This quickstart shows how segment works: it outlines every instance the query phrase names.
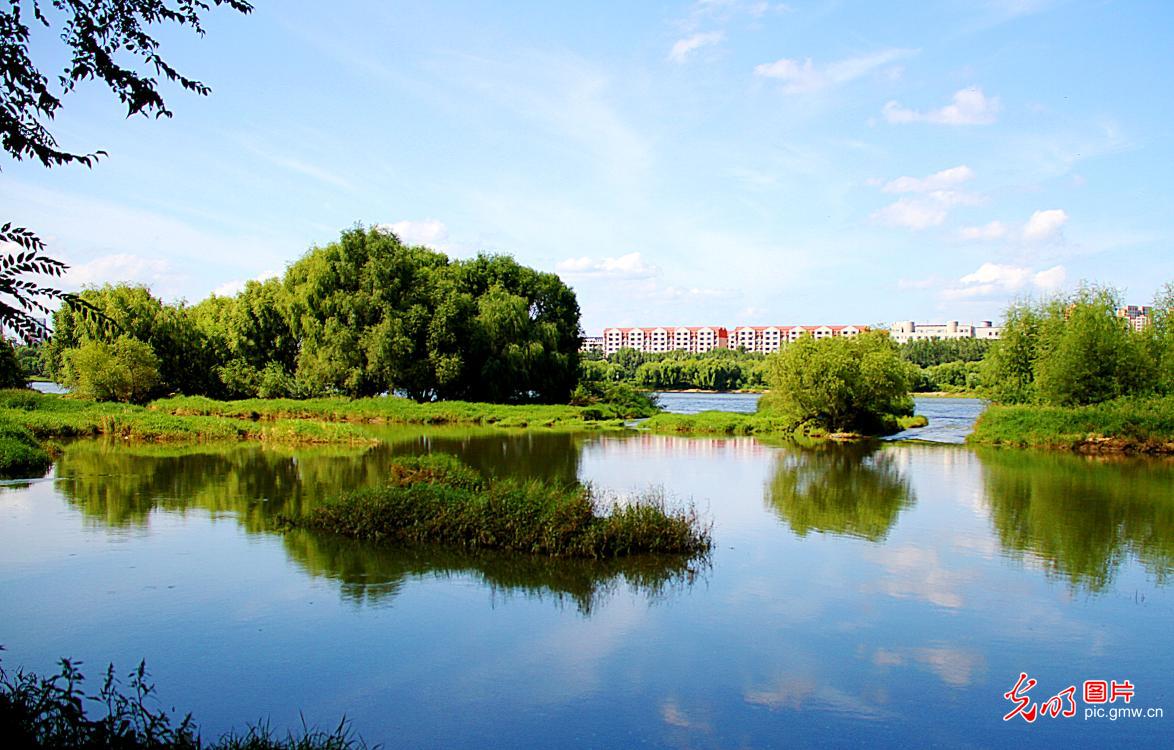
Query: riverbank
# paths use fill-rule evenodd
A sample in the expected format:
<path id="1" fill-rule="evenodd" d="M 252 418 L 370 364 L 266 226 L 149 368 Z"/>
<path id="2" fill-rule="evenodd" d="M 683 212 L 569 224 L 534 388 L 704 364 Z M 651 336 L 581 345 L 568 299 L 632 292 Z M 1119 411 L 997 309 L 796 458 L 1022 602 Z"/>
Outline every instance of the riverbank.
<path id="1" fill-rule="evenodd" d="M 1174 454 L 1174 396 L 1144 398 L 1125 398 L 1083 407 L 1062 407 L 1027 405 L 991 405 L 978 420 L 967 442 L 971 444 L 1055 449 L 1086 453 L 1119 453 Z"/>
<path id="2" fill-rule="evenodd" d="M 213 416 L 251 420 L 306 420 L 382 424 L 457 425 L 512 427 L 579 427 L 587 429 L 622 426 L 625 419 L 649 416 L 647 412 L 631 412 L 608 402 L 587 406 L 549 405 L 514 405 L 450 401 L 423 403 L 396 397 L 379 397 L 351 399 L 341 397 L 300 400 L 284 399 L 254 399 L 234 401 L 219 401 L 203 397 L 181 397 L 156 400 L 147 406 L 149 410 L 180 416 Z"/>
<path id="3" fill-rule="evenodd" d="M 640 427 L 656 433 L 679 434 L 711 434 L 737 436 L 760 435 L 764 436 L 839 441 L 853 441 L 870 439 L 876 436 L 845 432 L 833 433 L 796 424 L 788 420 L 761 414 L 749 414 L 715 411 L 705 411 L 694 414 L 658 414 L 640 423 Z M 886 421 L 884 435 L 890 434 L 927 425 L 928 421 L 923 415 L 893 417 Z"/>
<path id="4" fill-rule="evenodd" d="M 371 445 L 380 442 L 362 425 L 383 424 L 481 426 L 508 428 L 546 428 L 579 430 L 624 429 L 628 410 L 606 403 L 587 406 L 485 404 L 453 401 L 423 404 L 401 398 L 381 397 L 360 399 L 326 398 L 299 401 L 286 399 L 230 401 L 218 401 L 201 397 L 176 397 L 158 400 L 145 406 L 87 401 L 22 389 L 0 390 L 0 476 L 40 474 L 50 466 L 53 440 L 105 436 L 141 443 L 253 441 L 288 445 L 321 444 Z"/>

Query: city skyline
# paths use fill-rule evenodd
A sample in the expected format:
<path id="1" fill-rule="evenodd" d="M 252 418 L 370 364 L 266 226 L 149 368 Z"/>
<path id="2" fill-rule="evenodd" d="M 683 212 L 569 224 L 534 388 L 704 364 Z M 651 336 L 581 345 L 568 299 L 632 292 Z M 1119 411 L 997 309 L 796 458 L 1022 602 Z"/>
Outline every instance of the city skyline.
<path id="1" fill-rule="evenodd" d="M 1032 1 L 843 7 L 835 3 L 710 1 L 657 6 L 547 7 L 358 3 L 335 9 L 312 4 L 260 5 L 252 16 L 210 13 L 204 39 L 182 34 L 167 39 L 176 67 L 213 87 L 207 99 L 167 89 L 174 120 L 130 120 L 98 85 L 80 86 L 52 128 L 67 149 L 110 152 L 91 170 L 4 161 L 0 190 L 11 220 L 43 235 L 52 254 L 72 264 L 67 286 L 128 280 L 147 284 L 164 298 L 196 300 L 281 271 L 313 245 L 327 244 L 356 221 L 388 226 L 402 237 L 464 258 L 478 251 L 511 253 L 526 265 L 557 273 L 577 290 L 585 332 L 652 319 L 692 324 L 718 319 L 765 325 L 777 321 L 996 320 L 1012 298 L 1070 288 L 1083 279 L 1117 286 L 1130 304 L 1148 304 L 1160 283 L 1174 277 L 1172 197 L 1162 165 L 1174 162 L 1168 135 L 1172 104 L 1151 89 L 1173 62 L 1164 33 L 1174 15 L 1169 6 Z M 52 36 L 33 36 L 34 55 L 54 55 Z"/>

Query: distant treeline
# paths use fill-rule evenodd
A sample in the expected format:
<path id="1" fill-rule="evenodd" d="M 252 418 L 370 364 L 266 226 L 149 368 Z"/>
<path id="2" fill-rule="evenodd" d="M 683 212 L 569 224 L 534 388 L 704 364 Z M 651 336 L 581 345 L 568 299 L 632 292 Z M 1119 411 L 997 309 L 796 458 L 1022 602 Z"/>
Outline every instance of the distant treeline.
<path id="1" fill-rule="evenodd" d="M 105 317 L 105 321 L 64 308 L 55 314 L 53 336 L 41 347 L 42 372 L 85 396 L 102 400 L 142 401 L 168 392 L 226 398 L 271 397 L 308 397 L 337 394 L 359 397 L 394 392 L 419 400 L 452 399 L 505 403 L 567 403 L 578 379 L 579 309 L 575 294 L 554 274 L 534 271 L 505 256 L 481 255 L 469 260 L 455 260 L 427 248 L 406 246 L 389 230 L 355 227 L 327 246 L 314 248 L 286 269 L 283 278 L 248 282 L 237 296 L 212 296 L 196 305 L 164 303 L 143 286 L 116 285 L 84 291 L 81 296 Z"/>
<path id="2" fill-rule="evenodd" d="M 677 351 L 658 353 L 647 353 L 627 348 L 617 351 L 605 360 L 600 354 L 584 355 L 580 368 L 582 381 L 586 383 L 610 382 L 627 384 L 637 388 L 656 390 L 696 389 L 717 390 L 733 390 L 765 387 L 767 371 L 766 355 L 727 349 L 716 349 L 700 354 Z"/>

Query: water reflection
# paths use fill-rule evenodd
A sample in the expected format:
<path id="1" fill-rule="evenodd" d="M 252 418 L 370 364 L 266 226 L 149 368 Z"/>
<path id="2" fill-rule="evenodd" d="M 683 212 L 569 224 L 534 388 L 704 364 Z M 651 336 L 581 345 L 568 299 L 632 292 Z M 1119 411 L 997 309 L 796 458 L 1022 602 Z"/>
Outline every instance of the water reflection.
<path id="1" fill-rule="evenodd" d="M 818 447 L 792 450 L 779 453 L 767 493 L 768 506 L 801 537 L 812 531 L 880 541 L 886 537 L 902 510 L 914 505 L 915 497 L 908 478 L 903 475 L 891 452 L 883 451 L 872 445 L 830 445 Z"/>
<path id="2" fill-rule="evenodd" d="M 378 434 L 384 442 L 375 447 L 326 447 L 296 448 L 240 444 L 185 446 L 130 446 L 114 441 L 77 441 L 67 446 L 56 465 L 59 492 L 93 525 L 108 528 L 145 527 L 156 509 L 182 514 L 195 509 L 235 518 L 248 533 L 273 532 L 278 515 L 300 515 L 343 491 L 382 484 L 390 462 L 399 456 L 440 452 L 453 454 L 486 475 L 528 479 L 540 477 L 569 484 L 577 481 L 582 443 L 593 437 L 566 433 L 532 433 L 431 429 L 426 432 L 387 429 Z M 498 553 L 374 545 L 298 531 L 283 535 L 288 555 L 309 573 L 339 581 L 343 597 L 362 604 L 390 601 L 409 577 L 472 575 L 497 595 L 508 592 L 573 604 L 582 614 L 590 614 L 602 601 L 623 587 L 653 600 L 692 584 L 706 563 L 675 557 L 646 557 L 622 561 L 568 561 Z"/>
<path id="3" fill-rule="evenodd" d="M 1017 556 L 1028 555 L 1042 562 L 1049 574 L 1066 579 L 1072 586 L 1098 591 L 1106 589 L 1126 558 L 1133 555 L 1162 585 L 1168 580 L 1174 562 L 1174 464 L 1168 460 L 1084 457 L 1074 455 L 988 449 L 978 452 L 982 465 L 985 495 L 992 523 L 1004 549 Z"/>
<path id="4" fill-rule="evenodd" d="M 571 603 L 583 615 L 590 615 L 599 605 L 622 587 L 654 601 L 692 585 L 709 564 L 675 556 L 651 556 L 605 561 L 556 559 L 520 554 L 457 550 L 434 546 L 398 546 L 373 544 L 296 530 L 286 534 L 283 541 L 291 558 L 309 573 L 339 581 L 343 597 L 356 603 L 385 603 L 394 598 L 406 581 L 418 577 L 446 578 L 471 575 L 496 596 L 522 595 L 528 598 L 551 599 L 561 605 Z"/>

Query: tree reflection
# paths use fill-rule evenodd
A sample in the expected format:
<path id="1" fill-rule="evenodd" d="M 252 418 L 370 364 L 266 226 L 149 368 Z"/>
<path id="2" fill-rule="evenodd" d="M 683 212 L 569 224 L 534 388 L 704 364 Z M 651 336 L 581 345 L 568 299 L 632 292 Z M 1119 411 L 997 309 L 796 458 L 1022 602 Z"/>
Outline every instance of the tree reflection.
<path id="1" fill-rule="evenodd" d="M 375 447 L 332 446 L 299 448 L 245 444 L 180 446 L 128 445 L 118 441 L 84 440 L 67 445 L 56 465 L 59 491 L 93 524 L 111 527 L 145 525 L 156 509 L 180 514 L 195 510 L 233 517 L 250 533 L 273 532 L 279 515 L 296 516 L 346 490 L 383 484 L 391 461 L 400 456 L 439 452 L 450 453 L 487 475 L 548 479 L 569 484 L 577 480 L 582 442 L 592 437 L 567 433 L 531 433 L 439 428 L 425 430 L 388 429 L 379 433 L 383 442 Z M 707 562 L 683 558 L 647 556 L 607 562 L 567 560 L 486 552 L 476 554 L 433 547 L 410 548 L 369 544 L 293 530 L 284 535 L 284 544 L 291 559 L 311 574 L 339 581 L 342 595 L 359 603 L 391 599 L 410 577 L 472 575 L 498 593 L 513 593 L 571 603 L 586 615 L 622 586 L 654 600 L 690 584 Z"/>
<path id="2" fill-rule="evenodd" d="M 1071 585 L 1099 592 L 1109 586 L 1122 561 L 1133 555 L 1161 584 L 1168 578 L 1174 562 L 1174 463 L 1153 459 L 1099 458 L 1039 452 L 985 449 L 978 452 L 983 468 L 985 492 L 993 524 L 1003 547 L 1015 555 L 1030 554 L 1043 562 L 1051 574 L 1065 578 Z"/>
<path id="3" fill-rule="evenodd" d="M 342 595 L 357 603 L 375 603 L 393 599 L 409 578 L 471 576 L 488 586 L 495 594 L 520 594 L 528 598 L 552 599 L 560 604 L 572 603 L 581 614 L 588 615 L 622 586 L 651 600 L 660 599 L 689 586 L 708 569 L 708 561 L 676 556 L 641 556 L 605 561 L 566 559 L 492 551 L 468 551 L 433 545 L 421 546 L 383 545 L 293 529 L 284 536 L 285 547 L 291 558 L 311 574 L 339 581 Z"/>
<path id="4" fill-rule="evenodd" d="M 853 445 L 831 445 L 780 452 L 767 495 L 768 506 L 797 534 L 803 536 L 812 531 L 880 541 L 886 537 L 901 511 L 915 503 L 915 498 L 909 482 L 894 462 L 893 455 L 874 446 L 857 444 Z"/>

